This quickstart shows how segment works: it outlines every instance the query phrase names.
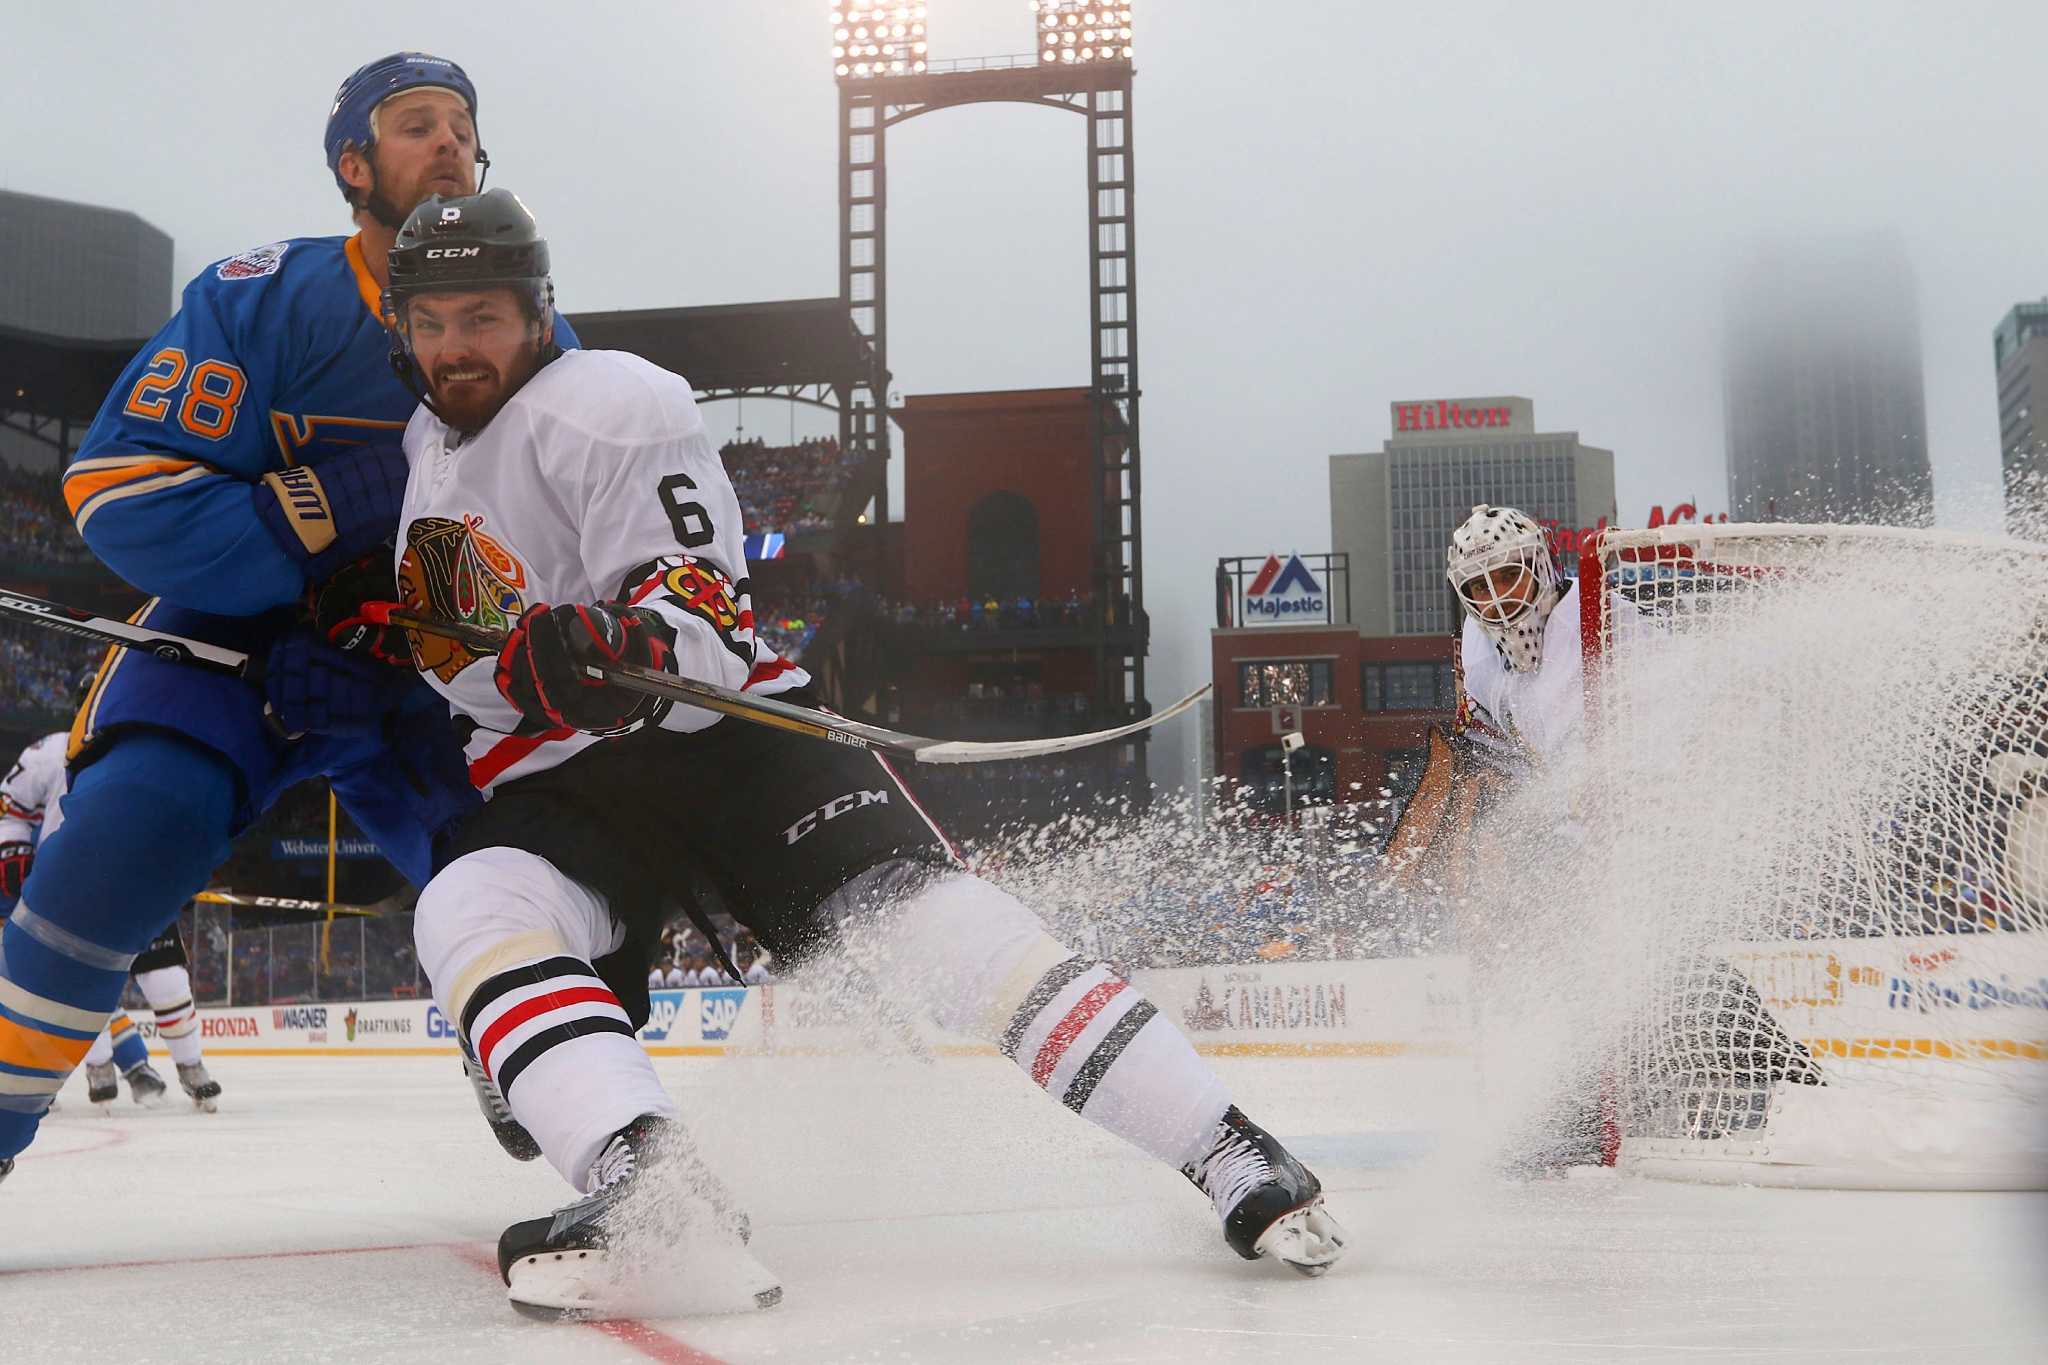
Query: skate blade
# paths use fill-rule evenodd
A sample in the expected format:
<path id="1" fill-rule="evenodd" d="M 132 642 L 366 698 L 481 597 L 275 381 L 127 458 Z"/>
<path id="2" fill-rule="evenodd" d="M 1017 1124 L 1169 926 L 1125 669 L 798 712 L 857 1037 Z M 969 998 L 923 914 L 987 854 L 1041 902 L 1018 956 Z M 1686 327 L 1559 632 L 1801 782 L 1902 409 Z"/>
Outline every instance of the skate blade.
<path id="1" fill-rule="evenodd" d="M 197 1111 L 211 1114 L 218 1112 L 218 1104 L 217 1099 L 192 1097 L 192 1103 Z"/>
<path id="2" fill-rule="evenodd" d="M 539 1253 L 518 1259 L 508 1269 L 508 1303 L 523 1316 L 546 1321 L 596 1321 L 617 1318 L 657 1318 L 735 1314 L 770 1308 L 782 1301 L 783 1289 L 774 1276 L 743 1250 L 732 1251 L 733 1261 L 714 1270 L 701 1266 L 678 1274 L 652 1275 L 614 1266 L 601 1249 Z"/>
<path id="3" fill-rule="evenodd" d="M 1345 1234 L 1320 1198 L 1275 1220 L 1253 1245 L 1260 1258 L 1270 1256 L 1302 1275 L 1313 1278 L 1325 1274 L 1342 1255 L 1345 1245 Z"/>

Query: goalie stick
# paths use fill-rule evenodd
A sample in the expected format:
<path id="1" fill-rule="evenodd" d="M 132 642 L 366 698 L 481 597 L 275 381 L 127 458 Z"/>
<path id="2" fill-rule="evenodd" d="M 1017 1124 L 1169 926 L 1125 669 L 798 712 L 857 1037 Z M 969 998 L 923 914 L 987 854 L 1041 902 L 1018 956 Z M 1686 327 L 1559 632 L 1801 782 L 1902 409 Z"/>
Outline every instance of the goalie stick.
<path id="1" fill-rule="evenodd" d="M 590 676 L 624 688 L 762 725 L 928 764 L 965 764 L 1039 757 L 1093 746 L 1141 733 L 1189 709 L 1211 690 L 1207 684 L 1146 719 L 1111 729 L 1035 740 L 983 742 L 934 739 L 900 732 L 808 708 L 630 664 L 585 667 Z M 394 603 L 365 603 L 364 616 L 379 624 L 389 624 L 454 641 L 477 654 L 497 655 L 508 638 L 502 633 L 414 612 Z"/>
<path id="2" fill-rule="evenodd" d="M 1189 709 L 1211 689 L 1206 685 L 1143 720 L 1106 730 L 1035 740 L 986 742 L 941 740 L 903 733 L 780 701 L 633 666 L 591 671 L 605 681 L 753 723 L 930 764 L 961 764 L 1033 758 L 1080 749 L 1141 733 Z M 255 681 L 257 663 L 243 652 L 149 629 L 10 590 L 0 589 L 0 614 L 118 647 L 143 650 L 163 659 Z M 458 641 L 475 651 L 496 654 L 505 638 L 495 632 L 406 611 L 395 603 L 370 603 L 364 613 L 378 621 Z"/>

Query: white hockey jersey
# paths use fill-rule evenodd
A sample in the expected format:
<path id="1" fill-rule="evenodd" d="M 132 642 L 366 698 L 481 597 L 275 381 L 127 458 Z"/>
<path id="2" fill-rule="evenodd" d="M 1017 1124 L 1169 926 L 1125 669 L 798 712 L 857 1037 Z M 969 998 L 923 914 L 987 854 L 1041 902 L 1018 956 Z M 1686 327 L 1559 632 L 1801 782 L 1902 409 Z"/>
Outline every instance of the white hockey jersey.
<path id="1" fill-rule="evenodd" d="M 768 695 L 804 685 L 809 675 L 755 639 L 740 506 L 685 380 L 630 353 L 576 350 L 565 353 L 534 376 L 480 432 L 463 439 L 423 405 L 409 422 L 403 441 L 410 468 L 396 551 L 400 597 L 413 609 L 503 632 L 533 605 L 623 601 L 656 611 L 676 629 L 676 669 L 685 676 Z M 474 655 L 456 643 L 414 634 L 415 661 L 430 684 L 447 698 L 464 730 L 472 782 L 487 795 L 497 784 L 551 768 L 603 738 L 570 730 L 536 731 L 497 690 L 492 655 Z M 677 704 L 657 723 L 682 732 L 703 729 L 721 719 L 717 714 Z"/>
<path id="2" fill-rule="evenodd" d="M 1465 617 L 1460 644 L 1464 690 L 1483 718 L 1519 743 L 1539 761 L 1554 759 L 1578 741 L 1585 725 L 1586 697 L 1579 583 L 1573 581 L 1546 621 L 1540 666 L 1532 673 L 1509 671 L 1492 641 L 1469 614 Z M 1613 629 L 1624 631 L 1644 630 L 1646 619 L 1633 602 L 1618 593 L 1608 594 L 1608 619 Z"/>
<path id="3" fill-rule="evenodd" d="M 1540 667 L 1532 673 L 1509 670 L 1491 639 L 1469 614 L 1465 617 L 1460 645 L 1465 693 L 1488 721 L 1526 747 L 1538 759 L 1552 759 L 1576 741 L 1584 725 L 1585 704 L 1581 636 L 1579 585 L 1574 581 L 1546 620 Z"/>
<path id="4" fill-rule="evenodd" d="M 61 799 L 68 790 L 66 755 L 69 733 L 61 731 L 46 735 L 25 748 L 0 784 L 0 843 L 26 842 L 35 843 L 52 835 L 62 822 Z"/>

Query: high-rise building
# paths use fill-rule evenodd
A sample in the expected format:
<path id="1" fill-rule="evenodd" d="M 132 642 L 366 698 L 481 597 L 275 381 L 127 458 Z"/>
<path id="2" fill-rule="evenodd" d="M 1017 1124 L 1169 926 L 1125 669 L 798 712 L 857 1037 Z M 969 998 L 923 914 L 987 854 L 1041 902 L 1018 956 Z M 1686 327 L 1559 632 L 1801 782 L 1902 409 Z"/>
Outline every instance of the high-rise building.
<path id="1" fill-rule="evenodd" d="M 2041 404 L 2048 401 L 2048 298 L 2038 302 L 2017 304 L 1999 324 L 1994 334 L 1994 358 L 1999 408 L 2001 466 L 2005 484 L 2008 527 L 2023 515 L 2034 521 L 2048 505 L 2048 414 L 2040 411 Z"/>
<path id="2" fill-rule="evenodd" d="M 1932 482 L 1928 455 L 1916 288 L 1909 262 L 1896 242 L 1885 237 L 1855 237 L 1775 246 L 1757 253 L 1733 278 L 1727 301 L 1724 371 L 1729 508 L 1735 520 L 1922 523 L 1931 515 Z"/>
<path id="3" fill-rule="evenodd" d="M 169 315 L 172 298 L 173 240 L 132 212 L 0 190 L 0 258 L 11 266 L 0 273 L 0 325 L 70 339 L 141 339 L 153 333 Z"/>
<path id="4" fill-rule="evenodd" d="M 1583 528 L 1615 515 L 1613 452 L 1584 445 L 1576 432 L 1537 432 L 1530 398 L 1498 397 L 1396 402 L 1391 406 L 1391 436 L 1380 451 L 1330 456 L 1332 549 L 1349 555 L 1352 579 L 1352 621 L 1365 637 L 1432 635 L 1448 638 L 1457 627 L 1459 608 L 1442 572 L 1451 533 L 1479 502 L 1513 507 L 1564 528 Z"/>

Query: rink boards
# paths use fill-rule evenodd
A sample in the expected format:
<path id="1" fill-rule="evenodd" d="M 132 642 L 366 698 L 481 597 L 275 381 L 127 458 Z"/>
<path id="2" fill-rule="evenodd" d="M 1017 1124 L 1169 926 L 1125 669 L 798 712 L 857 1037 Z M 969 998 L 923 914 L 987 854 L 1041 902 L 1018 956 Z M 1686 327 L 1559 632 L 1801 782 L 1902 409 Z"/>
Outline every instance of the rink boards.
<path id="1" fill-rule="evenodd" d="M 2027 1064 L 2048 1060 L 2048 958 L 2038 934 L 1727 944 L 1718 949 L 1751 980 L 1779 1022 L 1823 1059 L 1912 1063 Z M 1463 956 L 1156 969 L 1135 973 L 1135 984 L 1207 1055 L 1448 1058 L 1471 1050 L 1474 1018 L 1471 972 Z M 909 1023 L 916 1014 L 911 990 L 841 995 L 787 984 L 655 991 L 642 1039 L 655 1056 L 715 1056 L 730 1053 L 833 1053 L 929 1049 L 943 1054 L 984 1055 L 988 1045 Z M 431 1000 L 395 1000 L 204 1008 L 200 1012 L 203 1045 L 211 1052 L 262 1055 L 431 1055 L 455 1051 L 454 1027 Z M 137 1012 L 145 1037 L 154 1032 L 145 1012 Z"/>
<path id="2" fill-rule="evenodd" d="M 1442 1057 L 1464 1051 L 1469 1013 L 1469 975 L 1462 957 L 1159 969 L 1135 974 L 1134 983 L 1207 1054 L 1230 1056 Z M 992 1046 L 912 1024 L 911 994 L 888 991 L 870 999 L 849 999 L 791 984 L 654 991 L 650 1019 L 639 1037 L 657 1057 L 930 1050 L 946 1055 L 992 1055 Z M 438 1007 L 427 999 L 201 1008 L 202 1042 L 208 1053 L 255 1055 L 452 1055 L 456 1050 L 454 1027 Z M 136 1021 L 155 1047 L 153 1022 L 140 1010 Z"/>

